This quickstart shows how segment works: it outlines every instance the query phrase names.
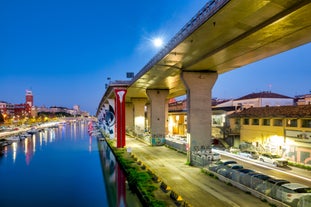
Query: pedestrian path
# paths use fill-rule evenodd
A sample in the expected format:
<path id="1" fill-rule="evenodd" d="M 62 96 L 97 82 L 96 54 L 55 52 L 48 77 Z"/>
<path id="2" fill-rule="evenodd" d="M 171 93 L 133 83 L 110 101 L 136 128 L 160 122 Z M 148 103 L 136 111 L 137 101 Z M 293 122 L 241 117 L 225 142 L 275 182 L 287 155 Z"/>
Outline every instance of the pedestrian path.
<path id="1" fill-rule="evenodd" d="M 150 146 L 134 138 L 127 136 L 126 139 L 126 147 L 131 149 L 131 152 L 145 165 L 153 172 L 168 186 L 175 192 L 185 201 L 193 207 L 202 207 L 206 206 L 211 207 L 225 207 L 234 206 L 247 207 L 251 206 L 262 207 L 266 207 L 270 206 L 269 203 L 263 201 L 232 186 L 218 180 L 203 173 L 199 167 L 190 166 L 186 164 L 186 155 L 164 146 Z"/>

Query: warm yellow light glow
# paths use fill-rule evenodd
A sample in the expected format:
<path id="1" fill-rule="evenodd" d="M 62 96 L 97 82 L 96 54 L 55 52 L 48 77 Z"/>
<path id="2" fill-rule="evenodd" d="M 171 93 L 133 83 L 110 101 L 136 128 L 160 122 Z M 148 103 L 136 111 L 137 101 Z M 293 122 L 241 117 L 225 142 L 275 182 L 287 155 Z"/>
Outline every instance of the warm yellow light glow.
<path id="1" fill-rule="evenodd" d="M 174 123 L 173 118 L 174 117 L 170 116 L 168 118 L 168 134 L 173 134 L 173 129 Z"/>
<path id="2" fill-rule="evenodd" d="M 144 126 L 145 118 L 142 116 L 139 116 L 135 117 L 135 131 L 139 133 L 145 132 L 144 131 L 145 125 Z"/>
<path id="3" fill-rule="evenodd" d="M 136 117 L 135 118 L 135 124 L 141 126 L 143 126 L 144 122 L 144 117 L 140 116 Z"/>
<path id="4" fill-rule="evenodd" d="M 273 144 L 280 146 L 284 145 L 284 138 L 282 136 L 272 135 L 274 136 L 270 136 L 270 143 Z"/>

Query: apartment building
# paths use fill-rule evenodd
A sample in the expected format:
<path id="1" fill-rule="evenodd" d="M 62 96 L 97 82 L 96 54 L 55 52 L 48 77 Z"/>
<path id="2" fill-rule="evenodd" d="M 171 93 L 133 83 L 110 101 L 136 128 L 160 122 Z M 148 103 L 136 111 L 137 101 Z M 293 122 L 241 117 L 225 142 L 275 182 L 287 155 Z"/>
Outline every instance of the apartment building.
<path id="1" fill-rule="evenodd" d="M 306 164 L 311 164 L 311 105 L 300 105 L 296 106 L 279 106 L 253 107 L 234 112 L 233 114 L 228 115 L 230 126 L 230 131 L 235 132 L 240 134 L 240 142 L 244 142 L 252 144 L 258 151 L 266 151 L 278 154 L 294 162 Z"/>

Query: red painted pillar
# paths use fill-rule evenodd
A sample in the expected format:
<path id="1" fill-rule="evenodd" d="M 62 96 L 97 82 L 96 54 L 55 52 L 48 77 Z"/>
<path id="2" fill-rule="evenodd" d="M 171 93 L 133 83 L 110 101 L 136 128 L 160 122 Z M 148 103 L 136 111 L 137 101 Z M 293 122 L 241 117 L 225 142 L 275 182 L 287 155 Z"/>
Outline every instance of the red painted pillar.
<path id="1" fill-rule="evenodd" d="M 117 143 L 117 148 L 123 148 L 125 145 L 125 97 L 127 90 L 123 88 L 121 89 L 116 88 L 114 91 L 115 93 L 115 105 L 116 121 L 116 125 Z"/>

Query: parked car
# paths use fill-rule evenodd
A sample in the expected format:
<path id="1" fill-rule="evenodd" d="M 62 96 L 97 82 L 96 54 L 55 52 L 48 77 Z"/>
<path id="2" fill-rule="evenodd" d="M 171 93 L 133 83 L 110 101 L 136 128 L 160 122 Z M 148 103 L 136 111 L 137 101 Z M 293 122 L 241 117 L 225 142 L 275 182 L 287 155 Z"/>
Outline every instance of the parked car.
<path id="1" fill-rule="evenodd" d="M 227 165 L 223 165 L 223 167 L 219 168 L 217 171 L 217 173 L 223 176 L 228 178 L 231 172 L 238 169 L 243 169 L 243 166 L 239 164 L 229 164 Z"/>
<path id="2" fill-rule="evenodd" d="M 283 167 L 288 165 L 288 161 L 280 156 L 278 155 L 268 153 L 264 153 L 260 155 L 259 158 L 260 161 L 272 164 L 275 166 L 279 167 L 279 166 Z"/>
<path id="3" fill-rule="evenodd" d="M 255 187 L 255 190 L 273 198 L 277 197 L 276 196 L 276 190 L 282 185 L 290 182 L 286 180 L 277 178 L 269 178 L 260 184 Z"/>
<path id="4" fill-rule="evenodd" d="M 229 178 L 237 182 L 240 182 L 240 177 L 241 179 L 242 175 L 254 172 L 254 171 L 250 169 L 243 168 L 241 169 L 237 169 L 233 171 L 230 172 L 228 178 Z"/>
<path id="5" fill-rule="evenodd" d="M 220 160 L 220 163 L 223 165 L 236 164 L 238 164 L 236 161 L 232 160 Z"/>
<path id="6" fill-rule="evenodd" d="M 221 159 L 221 155 L 219 153 L 213 152 L 212 153 L 212 159 L 213 161 L 217 161 Z"/>
<path id="7" fill-rule="evenodd" d="M 256 151 L 248 150 L 244 150 L 240 152 L 239 155 L 245 157 L 253 159 L 258 159 L 259 157 L 259 153 Z"/>
<path id="8" fill-rule="evenodd" d="M 204 159 L 206 159 L 210 161 L 219 161 L 221 159 L 221 155 L 218 153 L 213 152 L 209 153 L 199 154 L 200 157 Z"/>
<path id="9" fill-rule="evenodd" d="M 306 204 L 310 204 L 311 202 L 311 187 L 298 183 L 287 183 L 282 185 L 277 189 L 276 194 L 276 199 L 277 199 L 294 207 L 298 207 L 307 206 Z"/>
<path id="10" fill-rule="evenodd" d="M 270 178 L 270 176 L 264 174 L 259 172 L 253 171 L 255 172 L 250 172 L 246 174 L 243 174 L 240 178 L 240 183 L 246 186 L 254 189 L 260 184 L 264 181 Z"/>
<path id="11" fill-rule="evenodd" d="M 251 189 L 256 189 L 257 187 L 258 186 L 265 182 L 267 180 L 271 178 L 270 176 L 260 173 L 256 174 L 252 176 L 251 177 L 251 181 L 249 187 L 253 188 Z"/>
<path id="12" fill-rule="evenodd" d="M 225 165 L 232 164 L 237 164 L 237 162 L 233 160 L 218 160 L 218 161 L 214 163 L 208 167 L 209 169 L 210 170 L 214 172 L 217 172 L 217 170 Z"/>

